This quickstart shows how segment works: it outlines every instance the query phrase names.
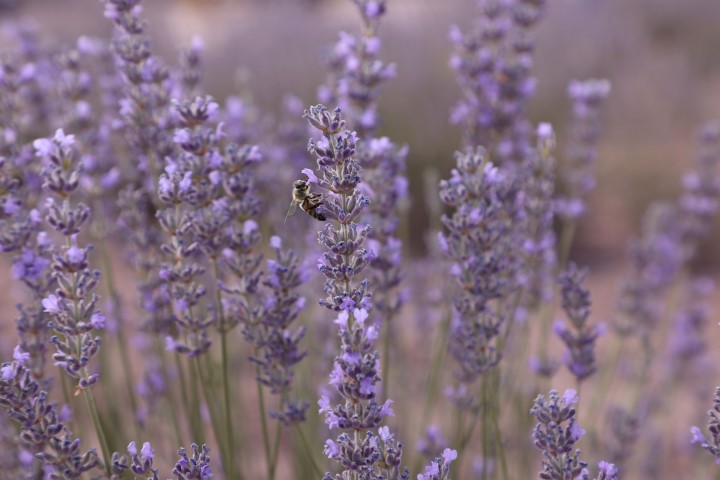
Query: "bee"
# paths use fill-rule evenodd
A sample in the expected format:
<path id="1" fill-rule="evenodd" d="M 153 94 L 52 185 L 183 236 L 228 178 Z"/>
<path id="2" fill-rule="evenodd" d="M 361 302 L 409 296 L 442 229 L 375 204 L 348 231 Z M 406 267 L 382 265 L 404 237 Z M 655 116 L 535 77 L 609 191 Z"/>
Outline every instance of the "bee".
<path id="1" fill-rule="evenodd" d="M 318 221 L 326 221 L 326 217 L 317 211 L 318 207 L 323 204 L 323 195 L 318 193 L 310 193 L 310 184 L 303 180 L 296 180 L 293 185 L 292 200 L 286 216 L 286 218 L 294 213 L 299 204 L 300 208 Z"/>

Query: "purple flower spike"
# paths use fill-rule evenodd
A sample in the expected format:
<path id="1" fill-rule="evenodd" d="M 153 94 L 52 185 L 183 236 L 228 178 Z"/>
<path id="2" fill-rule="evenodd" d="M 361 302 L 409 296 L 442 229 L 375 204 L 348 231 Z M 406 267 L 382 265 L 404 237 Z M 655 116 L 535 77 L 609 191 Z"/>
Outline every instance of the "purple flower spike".
<path id="1" fill-rule="evenodd" d="M 548 399 L 541 394 L 537 397 L 530 412 L 538 422 L 533 431 L 533 439 L 535 446 L 543 452 L 542 469 L 539 477 L 550 480 L 559 480 L 583 478 L 583 472 L 587 464 L 580 460 L 580 450 L 575 449 L 574 445 L 585 432 L 577 425 L 575 416 L 577 411 L 571 406 L 578 401 L 577 391 L 568 389 L 561 398 L 556 390 L 551 390 Z"/>
<path id="2" fill-rule="evenodd" d="M 589 325 L 588 320 L 590 313 L 590 292 L 582 286 L 587 275 L 587 269 L 578 269 L 574 264 L 570 264 L 568 268 L 559 278 L 562 292 L 562 306 L 573 329 L 568 329 L 562 323 L 558 323 L 554 332 L 562 339 L 568 349 L 566 357 L 566 365 L 576 378 L 581 381 L 593 374 L 596 370 L 595 353 L 595 343 L 600 333 L 596 325 Z"/>
<path id="3" fill-rule="evenodd" d="M 715 396 L 713 408 L 708 411 L 709 420 L 707 430 L 711 433 L 707 438 L 698 427 L 694 426 L 690 430 L 692 435 L 691 442 L 692 443 L 700 446 L 715 457 L 716 463 L 720 464 L 720 386 L 715 391 Z"/>
<path id="4" fill-rule="evenodd" d="M 394 415 L 389 398 L 383 405 L 378 403 L 376 385 L 379 381 L 379 355 L 374 345 L 377 334 L 376 326 L 369 322 L 370 296 L 367 280 L 361 279 L 360 275 L 369 263 L 369 256 L 364 244 L 372 227 L 355 223 L 370 201 L 359 189 L 361 169 L 355 158 L 356 137 L 343 129 L 345 124 L 339 109 L 331 112 L 321 105 L 310 108 L 304 115 L 311 125 L 322 131 L 324 142 L 310 142 L 309 149 L 318 157 L 319 185 L 339 195 L 326 198 L 323 206 L 328 213 L 329 220 L 318 234 L 319 241 L 327 250 L 318 261 L 319 269 L 326 278 L 325 289 L 327 296 L 319 302 L 328 309 L 339 313 L 335 323 L 339 326 L 340 352 L 335 358 L 330 382 L 340 400 L 335 406 L 326 395 L 319 400 L 320 412 L 330 428 L 339 428 L 342 433 L 335 439 L 329 439 L 325 445 L 325 454 L 341 466 L 342 472 L 335 475 L 326 474 L 324 480 L 340 480 L 356 473 L 369 478 L 408 478 L 407 468 L 401 473 L 402 446 L 389 431 L 381 428 L 384 417 Z"/>

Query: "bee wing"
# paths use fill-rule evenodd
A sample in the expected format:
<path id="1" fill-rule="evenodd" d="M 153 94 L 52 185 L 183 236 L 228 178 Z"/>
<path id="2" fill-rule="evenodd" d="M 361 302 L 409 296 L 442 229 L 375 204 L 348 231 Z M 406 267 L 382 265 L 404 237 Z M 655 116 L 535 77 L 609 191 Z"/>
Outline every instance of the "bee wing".
<path id="1" fill-rule="evenodd" d="M 296 210 L 297 206 L 298 206 L 298 202 L 292 201 L 290 205 L 286 215 L 285 220 L 286 221 L 289 216 L 293 215 Z"/>

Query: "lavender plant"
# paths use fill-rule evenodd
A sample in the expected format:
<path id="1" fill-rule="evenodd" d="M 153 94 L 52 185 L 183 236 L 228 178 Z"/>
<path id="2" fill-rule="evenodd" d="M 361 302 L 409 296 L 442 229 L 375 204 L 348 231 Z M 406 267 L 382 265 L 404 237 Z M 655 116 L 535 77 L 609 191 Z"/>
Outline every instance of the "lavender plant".
<path id="1" fill-rule="evenodd" d="M 610 90 L 610 82 L 604 79 L 591 79 L 583 81 L 573 80 L 568 86 L 567 92 L 573 106 L 572 110 L 573 118 L 566 154 L 566 161 L 562 173 L 563 194 L 556 198 L 554 207 L 559 217 L 566 223 L 572 223 L 585 212 L 585 203 L 587 196 L 593 189 L 595 185 L 595 178 L 592 169 L 597 157 L 597 143 L 601 135 L 602 113 L 603 107 Z M 570 238 L 566 238 L 561 250 L 563 253 L 569 246 Z"/>
<path id="2" fill-rule="evenodd" d="M 330 381 L 343 401 L 334 406 L 326 395 L 319 400 L 320 411 L 329 427 L 354 432 L 354 436 L 344 432 L 335 439 L 327 439 L 324 453 L 342 467 L 342 472 L 334 476 L 328 473 L 323 478 L 339 480 L 355 477 L 369 477 L 391 479 L 410 478 L 407 469 L 401 472 L 402 445 L 386 427 L 381 427 L 384 418 L 394 414 L 389 398 L 381 405 L 376 399 L 376 384 L 380 379 L 379 353 L 374 348 L 374 342 L 378 337 L 377 327 L 367 322 L 371 305 L 371 294 L 368 290 L 368 281 L 357 278 L 371 260 L 372 253 L 365 248 L 364 244 L 371 227 L 355 223 L 370 200 L 357 189 L 360 182 L 360 168 L 354 157 L 357 139 L 355 133 L 347 131 L 339 108 L 332 113 L 320 104 L 306 111 L 304 115 L 310 124 L 323 134 L 319 140 L 310 139 L 308 150 L 317 157 L 318 175 L 307 169 L 310 181 L 329 191 L 322 209 L 332 220 L 318 234 L 318 239 L 327 249 L 320 259 L 318 265 L 320 271 L 326 278 L 324 290 L 328 296 L 319 302 L 328 309 L 338 313 L 336 321 L 341 341 L 340 354 L 335 359 Z"/>
<path id="3" fill-rule="evenodd" d="M 586 269 L 579 269 L 576 265 L 571 263 L 568 268 L 561 276 L 559 280 L 562 287 L 562 306 L 574 332 L 560 323 L 556 323 L 555 332 L 563 341 L 567 348 L 565 363 L 578 382 L 578 389 L 580 383 L 596 371 L 595 350 L 595 343 L 602 330 L 597 326 L 588 324 L 590 312 L 590 292 L 582 286 L 588 273 Z"/>
<path id="4" fill-rule="evenodd" d="M 378 113 L 378 100 L 382 85 L 397 74 L 395 64 L 387 64 L 378 58 L 382 42 L 378 34 L 379 27 L 386 13 L 386 0 L 353 0 L 360 14 L 363 26 L 363 36 L 355 36 L 342 32 L 326 62 L 331 73 L 326 84 L 319 91 L 320 102 L 337 104 L 345 113 L 349 127 L 354 129 L 363 142 L 358 143 L 356 158 L 363 171 L 363 189 L 375 200 L 368 206 L 369 223 L 375 227 L 369 233 L 368 245 L 375 255 L 371 262 L 370 287 L 375 294 L 374 304 L 378 319 L 385 329 L 382 366 L 385 373 L 383 387 L 388 395 L 389 383 L 390 353 L 393 342 L 393 331 L 392 320 L 400 314 L 403 300 L 397 289 L 401 281 L 402 243 L 398 235 L 400 209 L 408 191 L 408 184 L 405 174 L 405 164 L 408 153 L 408 147 L 395 145 L 388 137 L 377 137 L 376 133 L 381 120 Z"/>
<path id="5" fill-rule="evenodd" d="M 715 391 L 715 396 L 713 408 L 707 412 L 710 419 L 708 423 L 707 430 L 709 434 L 708 438 L 704 435 L 699 427 L 695 426 L 691 427 L 692 443 L 700 446 L 714 456 L 717 464 L 720 464 L 720 386 Z"/>
<path id="6" fill-rule="evenodd" d="M 380 28 L 390 12 L 386 0 L 352 0 L 361 21 L 360 33 L 342 33 L 326 61 L 330 73 L 318 95 L 343 111 L 310 106 L 304 117 L 318 134 L 308 143 L 318 168 L 306 170 L 306 129 L 298 119 L 305 101 L 287 96 L 277 121 L 266 111 L 266 95 L 254 97 L 243 85 L 240 95 L 216 102 L 202 83 L 222 85 L 225 79 L 208 70 L 216 59 L 197 37 L 180 51 L 176 63 L 165 63 L 152 47 L 141 0 L 103 0 L 106 18 L 115 26 L 112 40 L 82 36 L 73 42 L 48 41 L 45 29 L 22 20 L 2 27 L 10 50 L 0 52 L 0 248 L 9 277 L 2 319 L 15 318 L 15 328 L 0 327 L 0 477 L 14 479 L 243 478 L 408 479 L 414 469 L 419 480 L 449 480 L 451 470 L 464 479 L 530 478 L 536 462 L 525 445 L 533 417 L 538 421 L 532 437 L 542 456 L 540 478 L 582 480 L 672 476 L 707 477 L 704 462 L 633 462 L 634 453 L 658 458 L 681 433 L 667 413 L 690 425 L 674 405 L 697 391 L 713 373 L 705 330 L 713 287 L 694 272 L 718 208 L 718 126 L 710 124 L 701 135 L 699 156 L 683 179 L 680 197 L 651 207 L 631 248 L 614 323 L 616 352 L 606 364 L 594 353 L 600 327 L 590 323 L 586 273 L 569 261 L 574 229 L 589 206 L 603 110 L 610 86 L 604 80 L 572 81 L 568 90 L 574 108 L 566 142 L 556 163 L 555 136 L 549 124 L 534 125 L 528 105 L 536 90 L 534 32 L 546 8 L 543 0 L 480 0 L 478 17 L 469 29 L 449 33 L 456 52 L 450 61 L 463 91 L 451 119 L 463 127 L 463 147 L 439 192 L 443 205 L 430 204 L 431 225 L 443 220 L 438 245 L 451 263 L 449 271 L 430 256 L 419 259 L 405 254 L 418 226 L 405 229 L 407 148 L 382 135 L 413 138 L 420 116 L 397 125 L 381 114 L 380 93 L 399 70 L 383 60 Z M 568 350 L 565 360 L 578 385 L 591 390 L 583 409 L 592 458 L 607 457 L 593 472 L 581 459 L 577 393 L 540 395 L 527 416 L 532 397 L 566 378 L 555 374 L 557 343 L 549 339 L 558 296 L 567 318 L 555 328 Z M 320 225 L 318 267 L 325 280 L 320 307 L 332 311 L 333 323 L 305 306 L 309 267 L 301 259 L 317 258 L 305 233 Z M 308 178 L 317 220 L 298 214 L 285 224 L 286 192 L 301 170 Z M 718 393 L 706 433 L 694 426 L 691 439 L 718 458 Z M 319 418 L 307 405 L 318 375 L 332 361 L 329 385 L 320 388 L 320 413 L 331 433 L 318 429 Z M 449 351 L 457 362 L 454 380 L 440 379 L 449 337 Z M 457 410 L 434 402 L 442 382 Z M 533 342 L 534 367 L 547 378 L 528 378 L 525 369 Z M 388 371 L 404 384 L 389 401 Z M 331 461 L 324 476 L 315 458 L 322 450 Z M 639 341 L 640 356 L 623 355 L 622 347 Z M 419 452 L 404 451 L 400 437 L 416 442 Z M 168 13 L 168 5 L 151 4 L 148 14 Z M 611 266 L 595 269 L 599 280 L 613 275 Z M 423 352 L 429 337 L 435 337 L 437 352 Z M 606 302 L 595 300 L 593 314 L 601 314 Z M 421 208 L 412 210 L 412 221 L 423 220 Z M 76 396 L 86 401 L 89 415 L 84 415 Z M 608 391 L 618 395 L 605 410 Z M 410 178 L 426 165 L 414 163 Z M 422 99 L 413 108 L 433 106 Z"/>
<path id="7" fill-rule="evenodd" d="M 544 0 L 520 0 L 508 2 L 493 0 L 484 0 L 478 3 L 479 13 L 472 27 L 464 34 L 456 25 L 450 30 L 449 37 L 456 50 L 449 63 L 455 71 L 463 96 L 452 111 L 451 122 L 463 126 L 463 142 L 465 147 L 485 146 L 498 164 L 521 162 L 530 146 L 531 128 L 526 116 L 527 101 L 533 95 L 537 81 L 532 75 L 534 44 L 531 31 L 541 18 L 544 11 Z"/>
<path id="8" fill-rule="evenodd" d="M 67 135 L 59 128 L 52 139 L 38 139 L 33 143 L 37 155 L 44 160 L 44 189 L 50 194 L 46 222 L 58 233 L 65 237 L 65 245 L 59 248 L 53 257 L 52 269 L 59 288 L 42 300 L 42 306 L 51 319 L 48 325 L 56 334 L 49 339 L 55 347 L 54 360 L 72 378 L 77 380 L 76 394 L 83 393 L 102 448 L 105 465 L 109 468 L 110 451 L 90 388 L 99 380 L 99 374 L 90 372 L 89 364 L 100 348 L 101 338 L 93 333 L 104 329 L 106 318 L 97 308 L 98 296 L 93 293 L 100 276 L 99 270 L 90 270 L 88 255 L 93 246 L 81 247 L 77 241 L 77 237 L 90 215 L 90 209 L 82 203 L 71 204 L 72 194 L 78 190 L 81 173 L 77 164 L 77 151 L 74 146 L 75 140 L 73 135 Z"/>
<path id="9" fill-rule="evenodd" d="M 586 462 L 580 460 L 581 451 L 574 446 L 586 434 L 576 421 L 576 411 L 573 405 L 577 403 L 579 399 L 576 390 L 566 390 L 561 397 L 556 390 L 551 390 L 547 399 L 543 394 L 537 397 L 530 411 L 531 415 L 538 421 L 532 435 L 535 446 L 543 452 L 542 469 L 539 475 L 542 480 L 573 480 L 578 479 L 587 480 L 591 479 Z M 602 460 L 599 465 L 599 473 L 596 480 L 618 480 L 618 468 Z"/>
<path id="10" fill-rule="evenodd" d="M 0 367 L 0 404 L 7 413 L 20 427 L 19 437 L 20 445 L 29 450 L 39 462 L 31 462 L 28 471 L 42 475 L 44 470 L 40 465 L 47 465 L 50 469 L 47 476 L 54 480 L 64 480 L 79 479 L 84 473 L 103 466 L 94 448 L 83 453 L 80 448 L 80 439 L 74 437 L 59 418 L 55 405 L 47 400 L 47 394 L 32 377 L 31 372 L 23 365 L 29 358 L 28 354 L 18 350 L 14 362 L 4 363 Z"/>

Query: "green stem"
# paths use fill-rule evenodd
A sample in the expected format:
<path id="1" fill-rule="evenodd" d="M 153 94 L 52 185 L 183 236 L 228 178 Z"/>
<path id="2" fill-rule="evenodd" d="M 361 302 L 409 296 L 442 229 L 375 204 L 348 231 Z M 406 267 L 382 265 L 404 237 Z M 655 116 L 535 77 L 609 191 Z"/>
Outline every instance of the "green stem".
<path id="1" fill-rule="evenodd" d="M 182 436 L 178 419 L 182 417 L 179 411 L 176 411 L 176 404 L 172 386 L 168 385 L 167 391 L 165 399 L 168 408 L 166 411 L 169 423 L 173 424 L 176 440 L 176 445 L 183 445 Z M 155 335 L 154 342 L 155 350 L 160 362 L 163 378 L 167 379 L 171 378 L 169 372 L 170 372 L 164 352 L 159 342 L 159 338 Z M 186 392 L 184 388 L 184 377 L 181 382 L 183 402 L 184 410 L 189 419 L 189 413 L 185 396 Z"/>
<path id="2" fill-rule="evenodd" d="M 382 370 L 383 380 L 383 393 L 385 399 L 390 398 L 390 393 L 389 389 L 390 381 L 389 369 L 390 359 L 391 332 L 390 317 L 382 320 L 385 325 L 385 334 L 383 340 Z"/>
<path id="3" fill-rule="evenodd" d="M 138 402 L 135 393 L 135 382 L 133 372 L 129 358 L 128 345 L 124 332 L 125 322 L 119 320 L 117 332 L 117 343 L 119 348 L 124 375 L 125 386 L 132 410 L 134 419 L 133 424 L 136 437 L 140 438 L 140 427 L 137 415 L 138 409 Z M 120 312 L 121 301 L 114 282 L 113 267 L 107 252 L 104 242 L 101 242 L 102 247 L 100 251 L 101 258 L 103 265 L 103 277 L 106 283 L 106 288 L 118 314 L 118 318 L 122 319 Z"/>
<path id="4" fill-rule="evenodd" d="M 199 443 L 204 443 L 205 434 L 202 425 L 200 410 L 200 401 L 198 391 L 200 382 L 199 365 L 195 368 L 190 367 L 190 391 L 191 395 L 189 400 L 190 414 L 190 420 L 193 431 L 194 438 L 193 440 Z M 178 367 L 182 368 L 179 356 L 176 352 L 176 359 L 178 363 Z"/>
<path id="5" fill-rule="evenodd" d="M 225 413 L 225 421 L 228 428 L 226 429 L 227 435 L 228 448 L 230 452 L 235 452 L 234 425 L 232 421 L 231 397 L 231 393 L 229 377 L 229 367 L 227 339 L 227 327 L 225 324 L 225 317 L 221 290 L 216 286 L 221 279 L 220 270 L 217 259 L 213 258 L 213 272 L 215 283 L 215 306 L 219 316 L 219 321 L 221 336 L 221 353 L 222 375 L 223 390 Z M 234 465 L 228 465 L 230 478 L 234 478 Z"/>
<path id="6" fill-rule="evenodd" d="M 259 381 L 256 381 L 258 400 L 259 413 L 261 421 L 261 427 L 262 431 L 268 477 L 269 480 L 273 479 L 274 474 L 272 466 L 270 441 L 266 415 L 266 411 L 264 397 L 264 393 L 262 389 L 262 386 Z M 256 372 L 259 378 L 260 375 L 259 366 L 256 366 Z"/>
<path id="7" fill-rule="evenodd" d="M 576 223 L 573 221 L 568 221 L 563 223 L 560 239 L 558 267 L 560 272 L 564 271 L 566 269 L 568 262 L 576 228 Z"/>
<path id="8" fill-rule="evenodd" d="M 489 438 L 490 432 L 487 424 L 488 416 L 487 392 L 488 388 L 487 382 L 488 384 L 487 376 L 483 376 L 482 381 L 481 393 L 482 429 L 482 451 L 483 459 L 482 480 L 487 480 L 490 454 L 490 442 Z M 472 437 L 468 434 L 467 441 Z"/>
<path id="9" fill-rule="evenodd" d="M 430 375 L 428 379 L 428 385 L 422 419 L 421 425 L 425 425 L 428 422 L 430 414 L 433 408 L 439 392 L 440 375 L 443 369 L 447 350 L 446 346 L 449 335 L 450 317 L 449 312 L 443 319 L 439 327 L 440 330 L 434 353 Z"/>
<path id="10" fill-rule="evenodd" d="M 504 445 L 502 438 L 502 432 L 499 426 L 499 412 L 496 407 L 495 412 L 498 412 L 494 415 L 492 415 L 492 425 L 494 429 L 495 433 L 494 437 L 496 441 L 497 452 L 499 459 L 500 464 L 503 477 L 503 480 L 508 480 L 509 478 L 507 463 L 505 454 Z"/>
<path id="11" fill-rule="evenodd" d="M 490 417 L 492 421 L 492 426 L 494 430 L 494 438 L 496 443 L 497 453 L 500 462 L 503 480 L 508 480 L 508 472 L 503 440 L 502 435 L 502 431 L 499 424 L 501 416 L 501 403 L 500 395 L 501 391 L 500 387 L 501 377 L 501 370 L 499 365 L 492 373 L 493 387 L 489 393 L 492 395 L 492 413 Z"/>
<path id="12" fill-rule="evenodd" d="M 278 419 L 276 422 L 276 426 L 272 448 L 271 462 L 272 470 L 272 474 L 271 479 L 274 479 L 277 468 L 277 464 L 279 457 L 280 446 L 280 442 L 282 434 L 282 424 Z"/>
<path id="13" fill-rule="evenodd" d="M 111 472 L 110 451 L 105 434 L 103 430 L 102 426 L 92 392 L 87 388 L 82 390 L 89 411 L 100 443 L 105 469 L 105 474 L 109 477 Z M 83 376 L 87 376 L 84 372 Z"/>
<path id="14" fill-rule="evenodd" d="M 599 379 L 597 389 L 592 401 L 590 411 L 599 413 L 593 416 L 593 420 L 589 427 L 594 431 L 596 427 L 596 423 L 600 417 L 600 412 L 604 411 L 605 404 L 609 397 L 618 367 L 623 354 L 624 346 L 626 342 L 626 337 L 622 336 L 618 342 L 615 342 L 615 349 L 611 356 L 611 367 L 602 371 L 607 372 Z"/>
<path id="15" fill-rule="evenodd" d="M 450 316 L 448 313 L 443 318 L 439 326 L 439 333 L 434 348 L 434 353 L 432 357 L 430 374 L 428 378 L 424 406 L 420 423 L 419 421 L 420 428 L 428 424 L 430 416 L 439 392 L 440 377 L 444 367 L 447 349 L 446 347 L 449 334 Z M 422 456 L 417 455 L 413 471 L 419 471 L 422 466 L 423 460 Z M 419 431 L 419 436 L 423 433 Z"/>
<path id="16" fill-rule="evenodd" d="M 217 443 L 220 453 L 223 466 L 225 469 L 230 463 L 229 456 L 226 445 L 223 445 L 223 439 L 222 430 L 217 417 L 217 413 L 214 406 L 205 376 L 203 374 L 200 363 L 199 357 L 196 356 L 192 359 L 196 376 L 199 381 L 207 407 L 209 413 L 215 439 Z"/>
<path id="17" fill-rule="evenodd" d="M 304 432 L 300 424 L 296 422 L 295 424 L 297 434 L 299 436 L 307 457 L 309 459 L 315 473 L 320 478 L 323 474 L 314 456 L 314 451 L 310 447 Z"/>

